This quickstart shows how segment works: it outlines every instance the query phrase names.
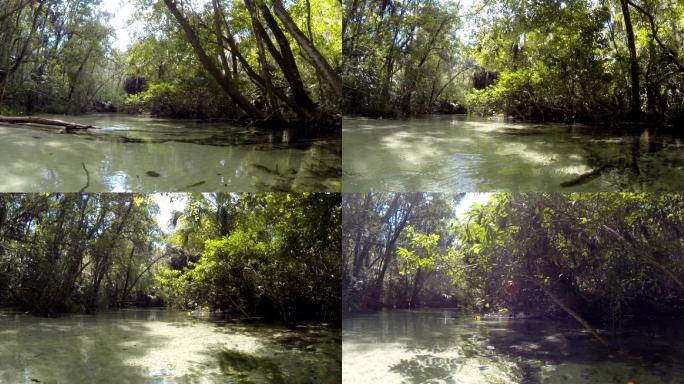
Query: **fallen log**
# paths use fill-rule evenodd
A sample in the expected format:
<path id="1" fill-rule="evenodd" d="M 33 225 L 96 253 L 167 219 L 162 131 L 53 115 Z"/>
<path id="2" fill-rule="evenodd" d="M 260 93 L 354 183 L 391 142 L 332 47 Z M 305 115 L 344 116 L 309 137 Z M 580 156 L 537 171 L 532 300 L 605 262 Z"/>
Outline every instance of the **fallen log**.
<path id="1" fill-rule="evenodd" d="M 571 316 L 579 323 L 589 332 L 593 335 L 593 337 L 599 341 L 603 346 L 607 347 L 609 346 L 606 340 L 585 320 L 576 312 L 567 305 L 559 298 L 555 294 L 551 292 L 550 288 L 546 287 L 543 283 L 531 277 L 524 277 L 524 279 L 530 282 L 538 287 L 555 303 L 568 314 Z"/>
<path id="2" fill-rule="evenodd" d="M 50 119 L 38 117 L 22 116 L 11 116 L 13 117 L 0 116 L 0 122 L 5 122 L 15 124 L 35 124 L 53 126 L 57 126 L 64 127 L 66 133 L 70 133 L 74 131 L 81 130 L 85 130 L 91 128 L 95 128 L 91 125 L 86 125 L 58 120 L 54 119 Z"/>

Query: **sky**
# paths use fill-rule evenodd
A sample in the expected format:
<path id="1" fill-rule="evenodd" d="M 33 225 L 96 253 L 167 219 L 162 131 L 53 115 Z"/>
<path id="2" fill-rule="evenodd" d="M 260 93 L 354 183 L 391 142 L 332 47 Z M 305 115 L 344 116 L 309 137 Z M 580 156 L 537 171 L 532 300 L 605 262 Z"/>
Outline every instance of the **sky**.
<path id="1" fill-rule="evenodd" d="M 135 0 L 102 0 L 100 7 L 101 10 L 109 13 L 113 16 L 109 19 L 109 23 L 115 30 L 113 41 L 113 47 L 121 51 L 125 51 L 134 40 L 136 32 L 142 33 L 143 29 L 143 23 L 135 18 L 136 6 Z M 193 9 L 200 9 L 206 5 L 209 0 L 191 0 L 190 3 Z"/>
<path id="2" fill-rule="evenodd" d="M 459 2 L 461 6 L 461 12 L 460 12 L 462 15 L 468 13 L 469 13 L 470 9 L 472 6 L 474 2 L 474 0 L 460 0 Z"/>
<path id="3" fill-rule="evenodd" d="M 127 49 L 134 37 L 133 32 L 139 28 L 139 24 L 133 20 L 133 16 L 136 10 L 133 0 L 103 0 L 100 6 L 101 10 L 106 11 L 112 15 L 108 23 L 115 29 L 115 35 L 113 43 L 113 47 L 123 51 Z"/>
<path id="4" fill-rule="evenodd" d="M 160 228 L 166 233 L 170 232 L 172 229 L 169 225 L 170 220 L 174 211 L 182 211 L 187 203 L 183 197 L 182 199 L 182 194 L 168 193 L 156 193 L 152 195 L 152 197 L 159 207 L 159 212 L 156 217 L 157 222 Z"/>
<path id="5" fill-rule="evenodd" d="M 466 194 L 456 207 L 454 211 L 456 216 L 456 218 L 460 219 L 474 204 L 484 204 L 492 197 L 493 193 L 466 193 Z"/>

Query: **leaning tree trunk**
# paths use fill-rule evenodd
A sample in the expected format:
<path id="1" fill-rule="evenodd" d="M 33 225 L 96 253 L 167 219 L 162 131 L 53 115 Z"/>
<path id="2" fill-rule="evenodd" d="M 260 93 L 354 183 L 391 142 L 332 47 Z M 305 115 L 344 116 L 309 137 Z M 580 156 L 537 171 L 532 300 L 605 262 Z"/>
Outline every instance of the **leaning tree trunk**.
<path id="1" fill-rule="evenodd" d="M 234 59 L 236 59 L 247 73 L 253 83 L 265 92 L 266 80 L 259 75 L 255 71 L 240 52 L 237 44 L 229 29 L 227 25 L 227 35 L 225 39 L 228 44 Z M 291 98 L 286 95 L 280 90 L 277 88 L 273 87 L 272 90 L 277 97 L 284 102 L 299 115 L 303 115 L 305 113 L 301 107 Z"/>
<path id="2" fill-rule="evenodd" d="M 668 58 L 678 69 L 678 71 L 684 72 L 684 63 L 680 60 L 677 52 L 670 48 L 665 45 L 658 35 L 657 27 L 653 15 L 640 6 L 629 0 L 623 0 L 627 2 L 626 3 L 634 8 L 648 19 L 650 25 L 652 37 L 658 44 L 662 50 L 666 52 Z"/>
<path id="3" fill-rule="evenodd" d="M 288 40 L 278 24 L 271 14 L 268 8 L 261 7 L 263 17 L 276 40 L 276 42 L 280 48 L 280 52 L 274 45 L 265 29 L 261 24 L 258 18 L 256 4 L 254 0 L 244 0 L 245 4 L 250 12 L 255 30 L 255 34 L 259 35 L 274 59 L 278 64 L 281 69 L 283 74 L 289 85 L 296 103 L 309 112 L 313 112 L 317 109 L 316 105 L 307 93 Z"/>
<path id="4" fill-rule="evenodd" d="M 572 317 L 579 323 L 597 339 L 604 346 L 608 347 L 608 344 L 604 338 L 584 319 L 561 300 L 547 287 L 542 283 L 533 278 L 526 278 L 526 280 L 532 283 L 540 288 L 551 300 Z"/>
<path id="5" fill-rule="evenodd" d="M 266 115 L 252 104 L 239 90 L 237 84 L 222 73 L 207 54 L 202 46 L 198 36 L 192 28 L 187 20 L 177 7 L 174 0 L 163 0 L 166 6 L 181 26 L 185 33 L 187 39 L 193 48 L 199 60 L 203 66 L 238 106 L 246 112 L 250 117 L 258 119 L 264 119 Z"/>
<path id="6" fill-rule="evenodd" d="M 254 35 L 256 44 L 263 88 L 265 93 L 266 99 L 269 103 L 274 114 L 278 119 L 282 119 L 282 117 L 278 101 L 275 95 L 275 88 L 273 84 L 271 74 L 269 70 L 264 45 L 264 40 L 262 36 L 258 31 L 260 27 L 254 6 L 251 2 L 245 1 L 248 10 L 252 21 L 252 27 L 254 31 Z M 300 109 L 297 114 L 304 113 Z"/>
<path id="7" fill-rule="evenodd" d="M 342 99 L 342 83 L 338 74 L 332 68 L 325 58 L 321 55 L 311 42 L 298 27 L 294 22 L 280 0 L 274 0 L 273 3 L 274 10 L 276 15 L 283 24 L 285 28 L 299 44 L 303 52 L 314 65 L 316 69 L 326 81 L 338 99 Z"/>

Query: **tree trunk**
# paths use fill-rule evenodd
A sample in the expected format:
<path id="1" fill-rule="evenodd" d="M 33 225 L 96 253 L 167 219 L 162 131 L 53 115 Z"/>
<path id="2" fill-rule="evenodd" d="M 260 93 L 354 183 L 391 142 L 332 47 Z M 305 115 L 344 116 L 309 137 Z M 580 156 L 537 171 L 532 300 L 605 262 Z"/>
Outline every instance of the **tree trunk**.
<path id="1" fill-rule="evenodd" d="M 229 78 L 231 77 L 231 70 L 229 66 L 229 63 L 225 54 L 225 48 L 223 44 L 223 34 L 221 28 L 221 16 L 222 12 L 218 0 L 213 0 L 212 2 L 214 10 L 214 20 L 215 36 L 217 40 L 217 48 L 225 76 Z"/>
<path id="2" fill-rule="evenodd" d="M 229 45 L 233 58 L 239 62 L 254 84 L 261 88 L 265 92 L 266 83 L 264 78 L 257 74 L 241 53 L 240 54 L 239 48 L 229 29 L 225 38 Z M 305 114 L 301 107 L 297 103 L 287 96 L 279 89 L 274 87 L 272 90 L 276 96 L 283 101 L 299 115 Z"/>
<path id="3" fill-rule="evenodd" d="M 671 62 L 677 67 L 679 71 L 684 71 L 684 64 L 680 60 L 677 53 L 673 50 L 667 47 L 661 40 L 658 36 L 655 21 L 652 15 L 643 8 L 629 0 L 623 0 L 629 5 L 633 7 L 642 14 L 648 18 L 651 29 L 652 37 L 658 44 L 666 53 Z"/>
<path id="4" fill-rule="evenodd" d="M 126 270 L 126 276 L 122 290 L 122 294 L 118 300 L 118 306 L 122 308 L 128 293 L 128 283 L 129 283 L 133 258 L 136 246 L 134 242 L 130 253 Z"/>
<path id="5" fill-rule="evenodd" d="M 368 215 L 373 195 L 369 193 L 365 196 L 363 208 L 363 213 L 361 219 L 361 223 L 356 225 L 356 234 L 354 252 L 353 265 L 353 269 L 352 276 L 357 277 L 359 273 L 362 264 L 361 262 L 363 253 L 360 250 L 361 242 L 361 238 L 363 230 L 363 226 L 366 222 Z"/>
<path id="6" fill-rule="evenodd" d="M 123 302 L 125 299 L 130 293 L 133 288 L 137 283 L 142 276 L 150 270 L 152 266 L 153 266 L 160 260 L 166 256 L 165 254 L 160 256 L 155 259 L 149 264 L 147 266 L 143 271 L 139 273 L 133 281 L 124 292 L 123 292 L 121 301 Z"/>
<path id="7" fill-rule="evenodd" d="M 261 68 L 261 79 L 266 99 L 270 105 L 272 111 L 277 118 L 282 118 L 278 101 L 275 95 L 275 88 L 273 84 L 271 75 L 268 67 L 268 63 L 265 52 L 263 36 L 257 31 L 261 28 L 253 3 L 250 1 L 245 1 L 248 10 L 252 21 L 252 27 L 254 32 L 260 68 Z M 300 108 L 297 112 L 299 114 L 303 114 Z"/>
<path id="8" fill-rule="evenodd" d="M 570 308 L 564 303 L 545 286 L 541 283 L 532 278 L 526 279 L 531 282 L 537 286 L 553 301 L 562 309 L 571 316 L 577 321 L 599 341 L 604 346 L 608 347 L 608 344 L 604 338 L 585 320 L 576 312 Z"/>
<path id="9" fill-rule="evenodd" d="M 412 217 L 412 212 L 414 207 L 418 202 L 421 197 L 420 194 L 414 194 L 409 203 L 405 213 L 401 220 L 394 229 L 388 236 L 382 258 L 381 268 L 376 280 L 376 290 L 377 298 L 381 300 L 383 292 L 385 276 L 389 266 L 392 262 L 394 258 L 395 245 L 400 235 L 409 222 Z M 398 204 L 398 195 L 396 195 L 391 205 Z M 390 214 L 391 209 L 387 212 Z"/>
<path id="10" fill-rule="evenodd" d="M 298 105 L 310 112 L 314 112 L 317 108 L 316 104 L 308 95 L 302 81 L 300 72 L 298 68 L 288 40 L 267 7 L 261 6 L 261 12 L 269 28 L 273 34 L 280 49 L 280 52 L 276 49 L 265 30 L 259 21 L 254 0 L 245 0 L 245 4 L 250 8 L 250 12 L 257 28 L 256 33 L 260 34 L 268 49 L 282 70 L 283 74 L 290 85 L 293 96 Z"/>
<path id="11" fill-rule="evenodd" d="M 285 28 L 292 37 L 297 41 L 304 53 L 314 65 L 316 69 L 333 91 L 337 99 L 342 99 L 342 83 L 339 75 L 335 72 L 327 61 L 317 50 L 293 21 L 280 0 L 274 0 L 273 3 L 274 10 L 276 15 L 283 24 Z"/>
<path id="12" fill-rule="evenodd" d="M 640 86 L 639 75 L 639 68 L 636 51 L 634 34 L 627 0 L 620 0 L 623 16 L 629 52 L 630 52 L 630 65 L 631 87 L 630 114 L 634 117 L 639 117 L 641 113 Z"/>
<path id="13" fill-rule="evenodd" d="M 94 42 L 89 48 L 83 60 L 80 64 L 77 70 L 71 85 L 69 91 L 67 98 L 67 103 L 70 104 L 79 78 L 91 54 L 94 49 Z"/>
<path id="14" fill-rule="evenodd" d="M 238 106 L 246 112 L 250 117 L 258 119 L 266 119 L 265 114 L 254 106 L 239 90 L 236 84 L 219 70 L 209 57 L 202 46 L 198 36 L 191 27 L 187 19 L 181 13 L 177 7 L 174 0 L 163 0 L 166 6 L 181 26 L 185 33 L 188 41 L 190 43 L 203 66 L 209 73 L 221 86 L 224 90 Z"/>
<path id="15" fill-rule="evenodd" d="M 37 30 L 38 19 L 41 12 L 43 8 L 45 1 L 39 1 L 38 6 L 34 12 L 33 19 L 29 35 L 23 45 L 21 50 L 16 59 L 14 63 L 9 69 L 8 76 L 17 71 L 23 61 L 26 57 L 32 39 L 34 34 Z"/>

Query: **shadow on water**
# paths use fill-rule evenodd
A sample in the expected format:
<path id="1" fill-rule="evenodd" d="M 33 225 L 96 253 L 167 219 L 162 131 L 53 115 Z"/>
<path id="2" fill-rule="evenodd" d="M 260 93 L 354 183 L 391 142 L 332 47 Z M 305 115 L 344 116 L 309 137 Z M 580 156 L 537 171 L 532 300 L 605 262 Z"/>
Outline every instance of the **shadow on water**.
<path id="1" fill-rule="evenodd" d="M 309 326 L 288 327 L 257 325 L 253 327 L 246 327 L 238 324 L 236 329 L 230 325 L 226 327 L 217 327 L 217 332 L 238 332 L 247 335 L 259 335 L 265 342 L 255 350 L 248 352 L 226 349 L 222 349 L 211 355 L 217 358 L 222 372 L 231 382 L 239 383 L 310 384 L 338 384 L 342 381 L 341 360 L 341 334 L 339 330 L 317 325 Z"/>
<path id="2" fill-rule="evenodd" d="M 523 384 L 566 383 L 624 384 L 633 379 L 640 384 L 679 384 L 684 382 L 684 331 L 673 326 L 604 333 L 611 344 L 610 350 L 597 343 L 589 333 L 571 323 L 537 320 L 476 320 L 469 316 L 456 316 L 448 311 L 416 312 L 391 311 L 370 315 L 358 315 L 344 320 L 344 381 L 350 383 L 366 378 L 377 380 L 382 377 L 390 377 L 386 383 L 519 383 Z"/>
<path id="3" fill-rule="evenodd" d="M 50 319 L 34 317 L 20 313 L 0 312 L 0 383 L 32 384 L 37 383 L 151 383 L 156 384 L 197 383 L 339 383 L 341 379 L 341 331 L 321 326 L 291 329 L 272 325 L 219 322 L 194 319 L 183 313 L 161 310 L 124 310 L 87 316 L 73 315 Z"/>
<path id="4" fill-rule="evenodd" d="M 223 373 L 228 377 L 235 379 L 236 383 L 244 384 L 258 382 L 268 382 L 276 384 L 283 384 L 287 383 L 279 365 L 274 358 L 266 356 L 257 356 L 250 354 L 233 351 L 221 351 L 218 355 L 219 364 Z"/>
<path id="5" fill-rule="evenodd" d="M 153 348 L 162 347 L 169 339 L 155 335 L 151 335 L 141 320 L 124 316 L 108 320 L 100 319 L 96 316 L 71 316 L 60 318 L 38 318 L 22 314 L 13 314 L 0 318 L 0 382 L 5 383 L 30 384 L 39 383 L 164 383 L 163 378 L 156 378 L 145 368 L 128 364 L 128 362 L 141 358 Z"/>
<path id="6" fill-rule="evenodd" d="M 516 123 L 468 118 L 439 117 L 409 120 L 386 120 L 346 119 L 344 123 L 344 191 L 359 192 L 371 190 L 413 191 L 418 190 L 443 191 L 457 190 L 464 191 L 499 190 L 514 191 L 669 191 L 684 187 L 684 160 L 681 149 L 684 143 L 681 133 L 655 132 L 647 127 L 616 129 L 572 125 Z"/>

